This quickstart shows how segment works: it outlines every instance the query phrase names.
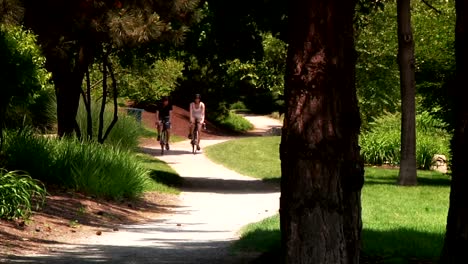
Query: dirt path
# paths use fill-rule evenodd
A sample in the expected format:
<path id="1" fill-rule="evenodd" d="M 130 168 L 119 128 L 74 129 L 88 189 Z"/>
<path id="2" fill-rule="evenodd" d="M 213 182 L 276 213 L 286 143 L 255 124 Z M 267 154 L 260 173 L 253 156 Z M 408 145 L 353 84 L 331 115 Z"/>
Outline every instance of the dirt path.
<path id="1" fill-rule="evenodd" d="M 173 208 L 172 212 L 164 217 L 142 225 L 122 226 L 118 232 L 106 232 L 99 236 L 94 236 L 78 245 L 70 245 L 57 249 L 56 254 L 49 256 L 23 256 L 10 259 L 8 263 L 95 263 L 100 262 L 113 263 L 247 263 L 253 256 L 232 254 L 229 249 L 229 245 L 238 238 L 238 231 L 242 226 L 262 219 L 278 212 L 279 204 L 279 190 L 277 186 L 267 184 L 249 177 L 245 177 L 212 162 L 205 157 L 202 152 L 193 156 L 188 140 L 171 146 L 171 150 L 167 155 L 159 156 L 159 149 L 152 145 L 144 146 L 146 151 L 154 154 L 174 168 L 185 180 L 178 205 Z M 262 123 L 258 122 L 257 129 L 267 130 L 271 126 L 277 125 L 273 121 L 269 122 L 263 119 Z M 203 147 L 225 141 L 225 139 L 203 140 Z"/>

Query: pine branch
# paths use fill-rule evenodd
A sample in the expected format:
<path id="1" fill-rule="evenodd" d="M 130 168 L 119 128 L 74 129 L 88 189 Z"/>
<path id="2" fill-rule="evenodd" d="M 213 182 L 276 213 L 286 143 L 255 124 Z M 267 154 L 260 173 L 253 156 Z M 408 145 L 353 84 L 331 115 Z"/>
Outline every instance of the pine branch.
<path id="1" fill-rule="evenodd" d="M 425 0 L 420 0 L 425 4 L 429 7 L 429 8 L 433 10 L 437 13 L 441 15 L 442 13 L 442 12 L 433 6 L 428 2 Z"/>

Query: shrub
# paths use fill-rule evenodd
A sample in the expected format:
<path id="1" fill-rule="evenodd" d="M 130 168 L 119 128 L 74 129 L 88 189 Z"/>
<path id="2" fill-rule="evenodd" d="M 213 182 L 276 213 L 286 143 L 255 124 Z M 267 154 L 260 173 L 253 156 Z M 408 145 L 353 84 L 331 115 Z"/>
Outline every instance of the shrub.
<path id="1" fill-rule="evenodd" d="M 119 199 L 123 197 L 135 198 L 142 193 L 149 178 L 148 172 L 136 158 L 135 154 L 118 147 L 91 142 L 81 142 L 75 139 L 61 139 L 47 138 L 35 135 L 31 130 L 24 129 L 19 131 L 8 131 L 6 138 L 4 151 L 6 167 L 27 171 L 34 178 L 52 184 L 56 184 L 92 195 L 113 199 Z"/>
<path id="2" fill-rule="evenodd" d="M 234 113 L 233 112 L 229 112 L 227 116 L 223 118 L 217 118 L 215 122 L 224 127 L 234 131 L 240 132 L 244 132 L 250 130 L 254 128 L 252 124 L 246 119 L 242 116 Z"/>
<path id="3" fill-rule="evenodd" d="M 7 171 L 3 169 L 0 169 L 0 218 L 4 219 L 23 218 L 28 218 L 34 207 L 37 211 L 45 202 L 46 192 L 44 185 L 40 181 L 33 179 L 26 173 L 19 171 Z"/>
<path id="4" fill-rule="evenodd" d="M 360 139 L 361 153 L 366 163 L 374 165 L 380 165 L 385 164 L 398 165 L 400 162 L 400 139 L 401 135 L 400 118 L 400 114 L 388 114 L 377 119 L 372 123 L 370 123 L 370 130 L 362 133 Z M 449 145 L 450 133 L 445 130 L 446 124 L 438 119 L 434 118 L 426 112 L 424 112 L 416 116 L 416 127 L 417 131 L 416 136 L 416 159 L 418 167 L 422 169 L 430 169 L 432 163 L 432 159 L 435 154 L 442 154 L 449 158 L 450 150 Z"/>
<path id="5" fill-rule="evenodd" d="M 230 110 L 246 110 L 247 108 L 245 104 L 241 101 L 238 101 L 230 105 Z"/>
<path id="6" fill-rule="evenodd" d="M 139 138 L 142 133 L 141 127 L 134 117 L 128 115 L 123 111 L 119 111 L 119 117 L 117 122 L 110 132 L 110 133 L 104 143 L 109 145 L 116 146 L 126 149 L 133 149 L 137 147 Z M 87 113 L 83 102 L 81 101 L 77 117 L 77 121 L 81 130 L 84 139 L 88 137 L 87 126 Z M 93 133 L 93 140 L 97 141 L 99 122 L 100 108 L 100 103 L 94 102 L 91 106 L 92 123 Z M 103 135 L 113 119 L 113 106 L 108 105 L 104 113 L 104 126 Z"/>

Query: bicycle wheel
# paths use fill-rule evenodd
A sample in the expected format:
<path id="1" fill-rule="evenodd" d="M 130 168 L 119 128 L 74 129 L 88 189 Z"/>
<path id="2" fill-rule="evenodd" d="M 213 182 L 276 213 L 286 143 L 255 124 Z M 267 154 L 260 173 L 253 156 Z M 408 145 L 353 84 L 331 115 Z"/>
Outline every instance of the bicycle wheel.
<path id="1" fill-rule="evenodd" d="M 198 130 L 195 128 L 193 132 L 191 144 L 192 144 L 192 151 L 194 155 L 196 152 L 196 147 L 198 140 Z"/>
<path id="2" fill-rule="evenodd" d="M 160 141 L 161 149 L 161 153 L 163 156 L 164 152 L 164 149 L 167 143 L 167 131 L 164 129 L 161 133 Z"/>

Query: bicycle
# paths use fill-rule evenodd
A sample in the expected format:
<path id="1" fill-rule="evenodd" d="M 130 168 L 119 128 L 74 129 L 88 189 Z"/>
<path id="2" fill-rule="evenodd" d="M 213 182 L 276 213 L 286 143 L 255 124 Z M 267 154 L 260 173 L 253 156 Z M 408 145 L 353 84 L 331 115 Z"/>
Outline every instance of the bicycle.
<path id="1" fill-rule="evenodd" d="M 194 128 L 191 137 L 192 153 L 195 154 L 198 149 L 199 130 L 198 127 L 199 122 L 197 119 L 194 125 Z"/>
<path id="2" fill-rule="evenodd" d="M 163 126 L 160 136 L 161 154 L 162 156 L 164 153 L 164 149 L 169 150 L 168 133 L 167 128 L 169 125 L 170 124 L 169 121 L 164 121 L 162 122 Z"/>

